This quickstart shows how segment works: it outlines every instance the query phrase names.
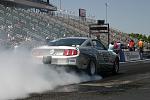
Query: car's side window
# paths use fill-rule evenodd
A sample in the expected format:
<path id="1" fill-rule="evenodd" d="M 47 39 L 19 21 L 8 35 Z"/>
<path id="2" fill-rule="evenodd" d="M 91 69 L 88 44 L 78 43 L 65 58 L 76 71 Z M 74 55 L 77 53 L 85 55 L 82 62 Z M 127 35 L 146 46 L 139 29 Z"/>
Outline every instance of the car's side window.
<path id="1" fill-rule="evenodd" d="M 88 46 L 92 46 L 90 42 L 89 42 L 85 45 Z"/>
<path id="2" fill-rule="evenodd" d="M 97 49 L 104 50 L 105 49 L 103 45 L 103 44 L 96 40 L 93 40 L 92 42 L 95 48 L 96 47 Z"/>

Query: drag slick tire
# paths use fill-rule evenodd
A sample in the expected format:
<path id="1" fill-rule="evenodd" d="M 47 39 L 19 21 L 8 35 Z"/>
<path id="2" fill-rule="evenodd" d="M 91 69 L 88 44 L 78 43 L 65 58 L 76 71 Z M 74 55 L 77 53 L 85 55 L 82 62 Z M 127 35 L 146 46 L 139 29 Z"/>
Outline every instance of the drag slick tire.
<path id="1" fill-rule="evenodd" d="M 49 56 L 43 56 L 43 61 L 42 59 L 43 63 L 44 64 L 50 64 L 51 62 L 51 57 Z"/>
<path id="2" fill-rule="evenodd" d="M 88 65 L 87 69 L 87 73 L 91 76 L 93 76 L 97 74 L 97 69 L 96 64 L 94 60 L 91 60 Z"/>

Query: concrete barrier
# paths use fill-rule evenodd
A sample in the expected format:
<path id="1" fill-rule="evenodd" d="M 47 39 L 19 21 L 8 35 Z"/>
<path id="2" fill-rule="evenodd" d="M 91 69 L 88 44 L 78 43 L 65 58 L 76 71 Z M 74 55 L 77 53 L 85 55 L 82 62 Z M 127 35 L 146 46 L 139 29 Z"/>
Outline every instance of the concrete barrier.
<path id="1" fill-rule="evenodd" d="M 140 60 L 140 56 L 138 51 L 123 51 L 120 55 L 120 61 L 123 62 L 135 60 Z"/>
<path id="2" fill-rule="evenodd" d="M 144 51 L 143 53 L 143 57 L 147 59 L 150 59 L 150 51 Z"/>
<path id="3" fill-rule="evenodd" d="M 140 56 L 138 51 L 127 51 L 129 52 L 124 52 L 125 61 L 138 60 L 140 60 Z"/>
<path id="4" fill-rule="evenodd" d="M 121 51 L 119 55 L 120 57 L 120 62 L 124 62 L 129 61 L 138 60 L 142 59 L 140 57 L 139 51 Z M 149 59 L 150 57 L 150 51 L 144 51 L 143 56 L 144 59 Z"/>

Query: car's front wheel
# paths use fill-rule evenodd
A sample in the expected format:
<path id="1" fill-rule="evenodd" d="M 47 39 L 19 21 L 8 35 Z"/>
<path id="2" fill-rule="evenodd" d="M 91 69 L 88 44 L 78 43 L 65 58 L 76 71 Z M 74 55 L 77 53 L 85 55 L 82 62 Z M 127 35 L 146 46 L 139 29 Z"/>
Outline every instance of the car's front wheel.
<path id="1" fill-rule="evenodd" d="M 96 75 L 97 74 L 97 70 L 95 61 L 91 60 L 88 65 L 87 72 L 90 76 Z"/>

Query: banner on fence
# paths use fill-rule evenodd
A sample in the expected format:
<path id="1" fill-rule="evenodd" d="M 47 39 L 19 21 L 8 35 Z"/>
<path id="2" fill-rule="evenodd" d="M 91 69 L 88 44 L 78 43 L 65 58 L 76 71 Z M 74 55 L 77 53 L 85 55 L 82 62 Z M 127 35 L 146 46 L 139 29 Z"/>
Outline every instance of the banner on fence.
<path id="1" fill-rule="evenodd" d="M 128 52 L 124 52 L 125 61 L 138 60 L 140 60 L 140 56 L 138 51 L 130 51 Z"/>

